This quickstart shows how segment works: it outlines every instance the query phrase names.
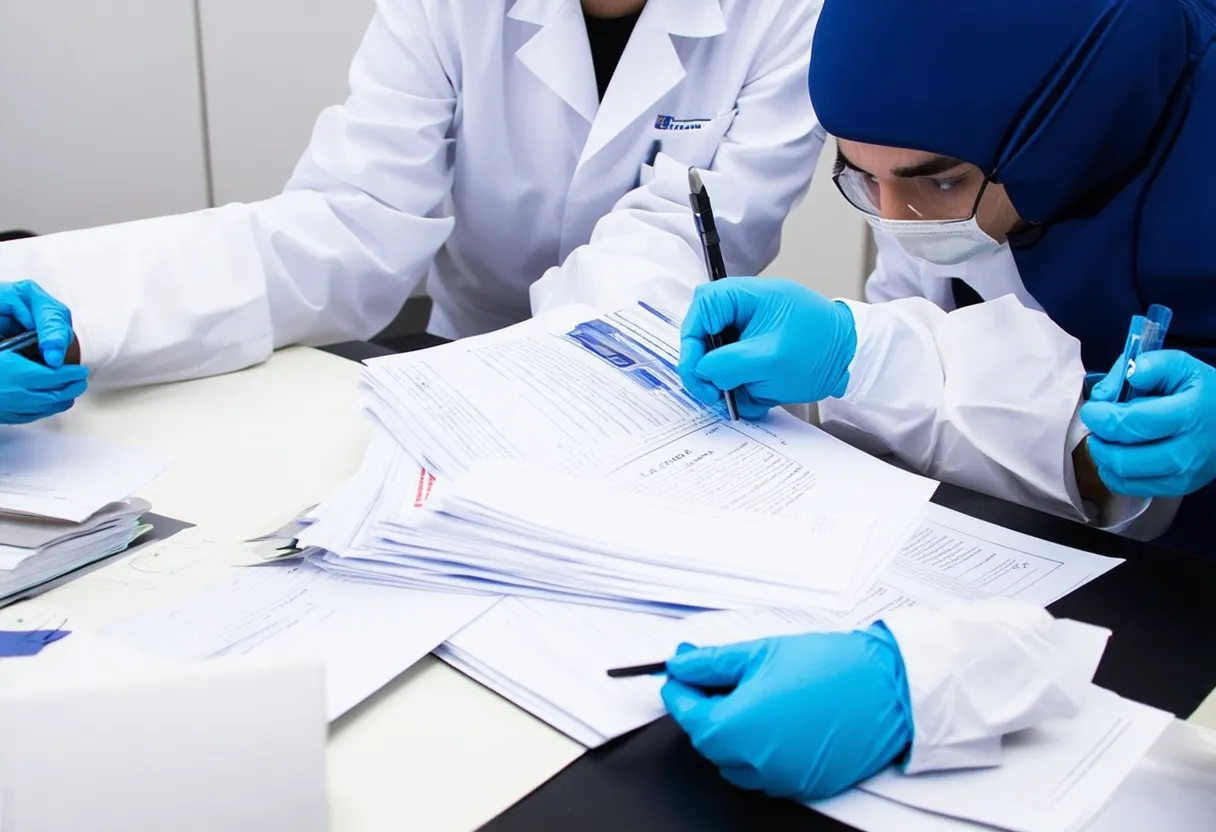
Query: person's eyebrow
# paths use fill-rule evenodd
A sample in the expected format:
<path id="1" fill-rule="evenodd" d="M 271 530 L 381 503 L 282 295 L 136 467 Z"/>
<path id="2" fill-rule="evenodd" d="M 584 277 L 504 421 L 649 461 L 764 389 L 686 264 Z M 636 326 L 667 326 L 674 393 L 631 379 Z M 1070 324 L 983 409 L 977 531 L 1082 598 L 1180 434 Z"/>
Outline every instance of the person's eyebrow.
<path id="1" fill-rule="evenodd" d="M 956 158 L 945 156 L 936 156 L 924 162 L 914 165 L 896 168 L 892 172 L 895 177 L 902 178 L 914 178 L 932 176 L 946 172 L 966 164 L 965 162 Z"/>
<path id="2" fill-rule="evenodd" d="M 892 172 L 895 177 L 902 178 L 913 178 L 937 175 L 966 164 L 965 162 L 956 158 L 945 156 L 937 156 L 915 165 L 896 168 Z M 852 162 L 838 147 L 836 163 L 838 167 L 849 169 L 872 176 L 870 172 Z"/>

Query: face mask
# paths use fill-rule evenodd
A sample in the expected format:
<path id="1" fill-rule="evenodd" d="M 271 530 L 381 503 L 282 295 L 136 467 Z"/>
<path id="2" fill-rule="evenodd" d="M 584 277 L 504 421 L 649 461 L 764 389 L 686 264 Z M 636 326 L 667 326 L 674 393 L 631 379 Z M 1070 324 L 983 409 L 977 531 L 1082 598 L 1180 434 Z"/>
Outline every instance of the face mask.
<path id="1" fill-rule="evenodd" d="M 977 219 L 939 221 L 933 220 L 898 220 L 886 219 L 869 214 L 863 214 L 871 227 L 894 238 L 909 255 L 942 266 L 958 265 L 971 259 L 997 250 L 1002 246 L 979 227 Z"/>

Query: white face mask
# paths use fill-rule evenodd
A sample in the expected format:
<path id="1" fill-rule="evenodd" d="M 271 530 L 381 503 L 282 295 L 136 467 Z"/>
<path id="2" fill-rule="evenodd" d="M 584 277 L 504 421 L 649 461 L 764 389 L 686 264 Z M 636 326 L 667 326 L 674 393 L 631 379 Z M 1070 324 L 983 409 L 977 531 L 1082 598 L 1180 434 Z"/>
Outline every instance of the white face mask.
<path id="1" fill-rule="evenodd" d="M 977 219 L 973 216 L 967 220 L 895 220 L 862 213 L 872 228 L 892 236 L 908 254 L 937 265 L 946 266 L 958 265 L 979 256 L 996 251 L 1001 245 L 979 227 Z"/>

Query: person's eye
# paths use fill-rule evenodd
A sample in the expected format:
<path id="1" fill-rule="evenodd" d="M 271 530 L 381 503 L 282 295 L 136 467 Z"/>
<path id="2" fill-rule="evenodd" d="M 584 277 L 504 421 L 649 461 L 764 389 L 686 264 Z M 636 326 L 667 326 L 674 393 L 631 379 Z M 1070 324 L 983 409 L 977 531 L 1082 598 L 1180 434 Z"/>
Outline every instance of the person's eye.
<path id="1" fill-rule="evenodd" d="M 940 192 L 950 192 L 963 184 L 967 177 L 964 175 L 946 179 L 932 179 L 931 181 Z"/>

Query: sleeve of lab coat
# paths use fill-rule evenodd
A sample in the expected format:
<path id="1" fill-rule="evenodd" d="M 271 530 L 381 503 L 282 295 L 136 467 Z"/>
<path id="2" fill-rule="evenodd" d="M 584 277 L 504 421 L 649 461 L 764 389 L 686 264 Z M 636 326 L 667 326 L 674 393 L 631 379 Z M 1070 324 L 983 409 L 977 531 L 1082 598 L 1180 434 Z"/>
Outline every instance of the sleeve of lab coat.
<path id="1" fill-rule="evenodd" d="M 319 116 L 310 146 L 283 194 L 259 203 L 45 237 L 0 247 L 0 280 L 27 278 L 37 281 L 71 308 L 84 360 L 101 386 L 116 386 L 170 381 L 230 371 L 265 360 L 275 348 L 295 343 L 319 344 L 372 336 L 391 321 L 450 232 L 451 220 L 442 217 L 442 204 L 450 189 L 449 143 L 456 96 L 445 63 L 442 40 L 420 0 L 383 0 L 351 67 L 349 100 Z"/>
<path id="2" fill-rule="evenodd" d="M 1087 433 L 1078 417 L 1084 372 L 1078 342 L 1040 312 L 1025 308 L 1011 295 L 948 313 L 924 298 L 914 297 L 874 304 L 848 302 L 857 323 L 858 343 L 845 396 L 818 403 L 823 429 L 875 454 L 893 453 L 924 474 L 1018 503 L 1078 519 L 1093 519 L 1095 508 L 1082 502 L 1076 484 L 1071 452 Z"/>
<path id="3" fill-rule="evenodd" d="M 818 0 L 779 4 L 750 78 L 736 100 L 737 113 L 703 179 L 713 199 L 716 220 L 721 236 L 730 243 L 723 248 L 728 274 L 756 275 L 777 255 L 783 221 L 797 199 L 805 193 L 826 138 L 811 107 L 807 87 L 810 46 L 820 6 Z M 690 305 L 693 287 L 707 279 L 701 246 L 690 214 L 686 163 L 659 153 L 651 181 L 625 195 L 596 226 L 589 243 L 574 250 L 561 266 L 550 269 L 530 288 L 533 314 L 580 302 L 601 310 L 617 308 L 641 299 L 680 314 Z"/>
<path id="4" fill-rule="evenodd" d="M 909 775 L 934 770 L 994 766 L 1001 762 L 1001 737 L 1048 720 L 1076 716 L 1110 636 L 1109 630 L 1067 620 L 1057 620 L 1040 607 L 1000 598 L 935 610 L 915 606 L 891 613 L 883 622 L 895 638 L 903 658 L 912 712 L 913 742 L 903 770 Z"/>

